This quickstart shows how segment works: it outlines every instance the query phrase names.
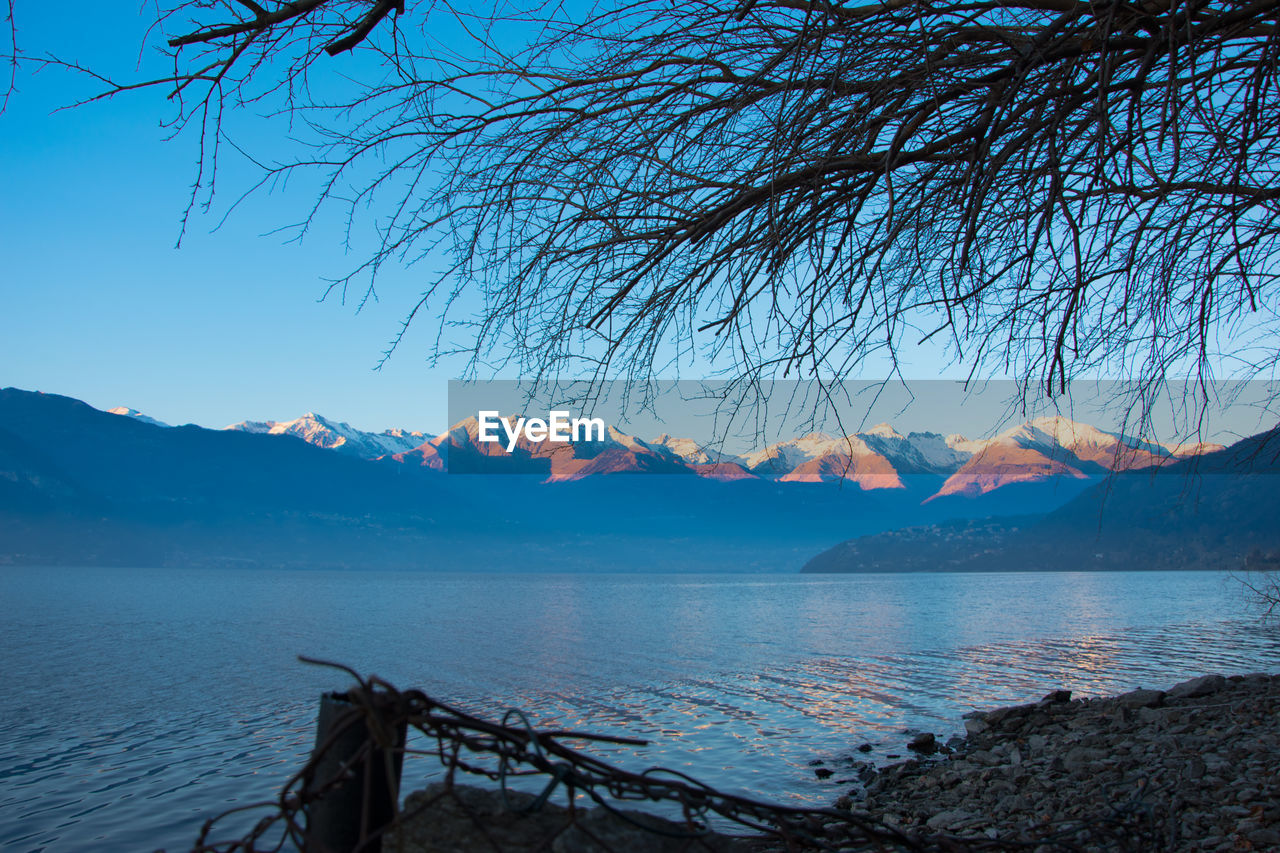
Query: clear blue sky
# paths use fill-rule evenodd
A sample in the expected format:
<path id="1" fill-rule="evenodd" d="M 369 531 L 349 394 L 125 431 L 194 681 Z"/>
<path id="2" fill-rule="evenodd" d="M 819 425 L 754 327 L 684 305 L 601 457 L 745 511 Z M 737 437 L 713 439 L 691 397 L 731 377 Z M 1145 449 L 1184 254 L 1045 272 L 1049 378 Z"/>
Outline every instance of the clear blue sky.
<path id="1" fill-rule="evenodd" d="M 98 91 L 92 82 L 54 69 L 34 74 L 28 65 L 18 93 L 0 120 L 0 186 L 5 187 L 0 226 L 6 260 L 0 321 L 0 384 L 75 396 L 102 409 L 125 404 L 167 422 L 219 427 L 242 419 L 288 419 L 312 410 L 369 429 L 396 427 L 441 431 L 446 425 L 447 380 L 460 375 L 462 360 L 430 370 L 426 362 L 436 330 L 431 317 L 422 317 L 385 368 L 372 369 L 430 276 L 429 268 L 387 269 L 381 276 L 378 301 L 359 311 L 334 299 L 319 303 L 327 277 L 345 271 L 360 259 L 343 253 L 340 222 L 313 231 L 301 246 L 266 232 L 296 220 L 312 198 L 301 191 L 254 197 L 213 230 L 251 174 L 231 153 L 225 157 L 213 213 L 194 218 L 179 249 L 175 245 L 195 168 L 194 139 L 168 140 L 160 122 L 171 114 L 159 90 L 129 94 L 67 111 L 57 109 Z M 73 14 L 46 4 L 18 4 L 19 45 L 29 54 L 49 53 L 133 80 L 146 22 L 130 4 L 85 4 Z M 259 152 L 277 150 L 282 129 L 262 123 L 239 138 Z M 924 374 L 937 376 L 938 365 L 930 364 Z"/>
<path id="2" fill-rule="evenodd" d="M 4 260 L 0 322 L 0 384 L 75 396 L 101 408 L 128 404 L 164 421 L 217 427 L 242 419 L 286 419 L 312 409 L 366 428 L 407 427 L 438 430 L 444 426 L 446 382 L 459 368 L 429 370 L 425 362 L 432 336 L 427 322 L 411 332 L 402 351 L 379 372 L 371 370 L 420 291 L 426 271 L 389 270 L 379 293 L 383 299 L 360 312 L 335 300 L 320 303 L 325 278 L 354 263 L 341 249 L 338 228 L 320 229 L 299 246 L 263 233 L 296 219 L 305 196 L 262 196 L 238 210 L 216 234 L 217 214 L 195 218 L 179 250 L 174 248 L 196 161 L 191 140 L 168 141 L 159 121 L 170 113 L 158 92 L 134 94 L 60 113 L 54 110 L 93 90 L 85 81 L 55 70 L 21 76 L 20 91 L 0 120 L 0 239 Z M 25 2 L 18 5 L 19 41 L 28 53 L 46 53 L 127 73 L 134 65 L 145 24 L 134 3 L 77 4 L 76 10 Z M 229 161 L 216 211 L 224 211 L 246 174 Z"/>
<path id="3" fill-rule="evenodd" d="M 243 419 L 288 419 L 313 410 L 369 430 L 396 427 L 440 431 L 447 425 L 447 382 L 463 369 L 461 360 L 432 369 L 426 363 L 437 330 L 429 315 L 415 325 L 397 353 L 380 372 L 372 369 L 431 274 L 429 268 L 387 269 L 379 286 L 380 299 L 360 312 L 334 298 L 320 303 L 325 277 L 344 272 L 361 258 L 343 253 L 340 222 L 323 223 L 299 245 L 267 232 L 296 220 L 311 198 L 304 190 L 254 197 L 213 230 L 251 174 L 232 155 L 226 158 L 213 213 L 193 218 L 180 249 L 174 246 L 195 171 L 194 139 L 168 141 L 160 120 L 171 115 L 159 89 L 69 110 L 57 109 L 96 91 L 92 82 L 61 71 L 33 73 L 29 65 L 19 81 L 20 90 L 0 119 L 0 244 L 5 262 L 0 283 L 0 384 L 75 396 L 99 407 L 132 406 L 164 421 L 217 427 Z M 72 15 L 64 6 L 21 2 L 18 7 L 19 44 L 29 55 L 50 54 L 127 76 L 135 69 L 147 21 L 132 3 L 79 4 Z M 910 354 L 907 377 L 962 378 L 935 350 Z M 256 151 L 278 150 L 282 128 L 257 122 L 240 139 Z M 905 427 L 947 430 L 953 418 L 938 412 Z M 1268 419 L 1255 413 L 1227 430 L 1247 432 Z"/>

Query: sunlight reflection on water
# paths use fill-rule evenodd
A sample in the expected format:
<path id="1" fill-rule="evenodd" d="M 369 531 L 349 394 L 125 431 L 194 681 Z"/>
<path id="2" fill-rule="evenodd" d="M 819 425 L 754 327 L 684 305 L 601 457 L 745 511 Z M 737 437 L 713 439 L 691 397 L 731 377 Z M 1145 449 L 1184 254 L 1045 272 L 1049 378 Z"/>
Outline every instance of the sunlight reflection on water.
<path id="1" fill-rule="evenodd" d="M 0 665 L 11 680 L 0 707 L 0 846 L 6 850 L 141 849 L 189 847 L 203 819 L 227 807 L 272 796 L 310 748 L 316 696 L 343 679 L 295 661 L 298 653 L 338 660 L 491 717 L 520 706 L 540 725 L 645 737 L 650 747 L 594 749 L 633 770 L 658 764 L 693 774 L 723 788 L 786 801 L 826 804 L 840 789 L 815 778 L 809 760 L 842 758 L 864 741 L 874 744 L 873 759 L 905 751 L 904 728 L 955 734 L 967 709 L 1032 700 L 1059 686 L 1090 696 L 1165 684 L 1208 671 L 1280 670 L 1280 634 L 1247 615 L 1237 586 L 1220 574 L 1176 573 L 811 576 L 580 576 L 25 569 L 0 571 L 0 594 L 8 606 L 0 631 Z M 410 762 L 405 777 L 420 780 L 434 768 Z"/>

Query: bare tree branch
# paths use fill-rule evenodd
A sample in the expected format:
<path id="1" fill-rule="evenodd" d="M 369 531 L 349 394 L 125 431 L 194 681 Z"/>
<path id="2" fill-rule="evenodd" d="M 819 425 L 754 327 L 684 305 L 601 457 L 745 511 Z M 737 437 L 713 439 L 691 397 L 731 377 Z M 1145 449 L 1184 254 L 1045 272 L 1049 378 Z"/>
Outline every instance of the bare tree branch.
<path id="1" fill-rule="evenodd" d="M 1280 241 L 1280 0 L 1011 0 L 895 0 L 860 4 L 799 0 L 626 1 L 578 21 L 554 5 L 474 9 L 368 0 L 179 2 L 162 16 L 176 73 L 166 81 L 185 121 L 199 120 L 206 153 L 216 150 L 222 109 L 269 104 L 305 122 L 313 150 L 266 167 L 262 186 L 304 171 L 323 176 L 318 201 L 300 227 L 330 205 L 377 229 L 378 249 L 334 283 L 339 290 L 392 264 L 445 258 L 414 314 L 429 305 L 466 340 L 478 363 L 494 353 L 532 378 L 570 373 L 640 378 L 687 363 L 696 347 L 735 376 L 850 377 L 925 341 L 943 342 L 972 373 L 1005 372 L 1052 396 L 1078 376 L 1096 375 L 1154 383 L 1189 375 L 1201 387 L 1225 364 L 1246 377 L 1274 372 Z M 362 58 L 342 99 L 327 100 L 308 85 L 321 59 L 357 49 Z"/>
<path id="2" fill-rule="evenodd" d="M 8 66 L 8 79 L 4 87 L 3 95 L 0 95 L 0 116 L 5 112 L 16 89 L 19 60 L 17 27 L 15 13 L 15 0 L 8 0 L 5 24 L 8 31 L 8 48 L 3 55 L 3 59 Z"/>

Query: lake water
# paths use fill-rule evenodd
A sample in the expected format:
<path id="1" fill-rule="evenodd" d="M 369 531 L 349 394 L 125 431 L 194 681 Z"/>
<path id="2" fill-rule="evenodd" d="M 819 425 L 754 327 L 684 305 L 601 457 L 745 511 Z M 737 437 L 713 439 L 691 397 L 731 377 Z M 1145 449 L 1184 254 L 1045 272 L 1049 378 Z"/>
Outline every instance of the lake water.
<path id="1" fill-rule="evenodd" d="M 1166 685 L 1203 672 L 1280 671 L 1280 631 L 1259 621 L 1237 581 L 1216 573 L 804 575 L 573 575 L 259 572 L 0 568 L 0 669 L 7 683 L 0 695 L 0 848 L 7 851 L 184 849 L 192 843 L 203 820 L 233 805 L 269 798 L 300 764 L 312 742 L 315 705 L 321 691 L 347 686 L 336 673 L 297 663 L 298 653 L 336 660 L 496 719 L 510 706 L 528 711 L 535 724 L 648 738 L 650 747 L 607 754 L 629 769 L 658 765 L 682 770 L 724 789 L 795 803 L 827 804 L 844 789 L 816 779 L 809 761 L 847 756 L 859 743 L 872 742 L 876 759 L 905 751 L 904 728 L 955 734 L 969 709 L 1034 700 L 1060 686 L 1088 696 Z M 406 765 L 408 789 L 429 769 Z"/>

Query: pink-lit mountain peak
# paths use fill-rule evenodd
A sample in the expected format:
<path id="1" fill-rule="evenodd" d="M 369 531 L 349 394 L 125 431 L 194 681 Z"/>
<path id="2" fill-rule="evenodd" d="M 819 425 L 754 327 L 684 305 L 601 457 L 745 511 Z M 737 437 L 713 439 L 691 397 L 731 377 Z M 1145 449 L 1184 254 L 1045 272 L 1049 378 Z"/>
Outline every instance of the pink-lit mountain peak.
<path id="1" fill-rule="evenodd" d="M 865 453 L 854 455 L 836 452 L 829 452 L 801 464 L 779 479 L 783 482 L 846 482 L 855 484 L 863 490 L 886 489 L 903 489 L 905 485 L 891 461 L 884 456 L 874 453 Z"/>
<path id="2" fill-rule="evenodd" d="M 1024 448 L 1036 448 L 1049 451 L 1049 455 L 1062 460 L 1058 450 L 1068 451 L 1082 461 L 1095 463 L 1109 470 L 1124 470 L 1147 467 L 1175 459 L 1222 449 L 1222 445 L 1206 443 L 1184 445 L 1168 444 L 1099 429 L 1091 425 L 1058 415 L 1034 419 L 1005 431 L 992 439 L 976 442 L 965 442 L 966 449 L 976 454 L 993 445 L 1002 444 Z"/>
<path id="3" fill-rule="evenodd" d="M 913 433 L 905 436 L 887 424 L 880 424 L 866 431 L 841 437 L 815 434 L 800 439 L 777 443 L 744 457 L 746 466 L 758 475 L 791 481 L 826 482 L 842 479 L 840 471 L 865 471 L 876 473 L 858 481 L 866 488 L 900 488 L 899 474 L 951 474 L 968 458 L 969 454 L 953 449 L 942 436 L 934 433 Z M 886 469 L 895 472 L 892 478 L 885 473 Z"/>
<path id="4" fill-rule="evenodd" d="M 1134 439 L 1061 416 L 1052 416 L 1032 420 L 1009 429 L 990 439 L 973 441 L 954 435 L 947 440 L 953 449 L 971 454 L 961 467 L 947 479 L 935 497 L 950 495 L 974 496 L 1017 483 L 1036 483 L 1059 477 L 1082 479 L 1110 472 L 1147 468 L 1164 464 L 1190 454 L 1177 445 L 1166 445 L 1143 439 Z M 1220 445 L 1203 443 L 1189 446 L 1201 453 L 1223 449 Z"/>
<path id="5" fill-rule="evenodd" d="M 452 455 L 463 470 L 469 470 L 484 458 L 509 460 L 500 469 L 506 473 L 532 473 L 549 471 L 548 481 L 578 480 L 588 476 L 619 473 L 698 473 L 676 453 L 657 442 L 648 442 L 607 425 L 604 437 L 599 439 L 596 434 L 568 441 L 532 441 L 517 424 L 522 415 L 504 415 L 507 427 L 490 428 L 489 435 L 496 440 L 481 440 L 479 420 L 473 416 L 460 421 L 440 435 L 407 452 L 388 455 L 391 461 L 438 470 L 446 468 Z M 507 429 L 518 432 L 513 444 Z M 707 475 L 723 480 L 722 472 Z"/>

